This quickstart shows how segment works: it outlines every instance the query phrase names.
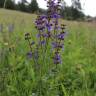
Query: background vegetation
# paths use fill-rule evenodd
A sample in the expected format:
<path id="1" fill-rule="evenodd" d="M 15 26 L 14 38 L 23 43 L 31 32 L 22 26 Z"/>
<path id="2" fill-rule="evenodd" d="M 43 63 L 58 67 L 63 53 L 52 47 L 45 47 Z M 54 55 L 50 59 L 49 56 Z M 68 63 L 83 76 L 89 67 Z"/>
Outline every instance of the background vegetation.
<path id="1" fill-rule="evenodd" d="M 39 13 L 40 14 L 41 13 L 46 14 L 46 11 L 48 11 L 40 8 L 39 8 L 38 4 L 36 0 L 31 0 L 30 4 L 29 2 L 26 1 L 28 0 L 20 0 L 16 5 L 15 0 L 0 0 L 0 8 L 4 8 L 8 9 L 17 10 L 30 13 Z M 67 6 L 66 2 L 64 1 L 62 1 L 62 11 L 61 12 L 62 18 L 70 20 L 84 20 L 85 15 L 84 14 L 82 11 L 82 9 L 81 5 L 80 0 L 72 0 L 72 5 L 71 6 Z"/>

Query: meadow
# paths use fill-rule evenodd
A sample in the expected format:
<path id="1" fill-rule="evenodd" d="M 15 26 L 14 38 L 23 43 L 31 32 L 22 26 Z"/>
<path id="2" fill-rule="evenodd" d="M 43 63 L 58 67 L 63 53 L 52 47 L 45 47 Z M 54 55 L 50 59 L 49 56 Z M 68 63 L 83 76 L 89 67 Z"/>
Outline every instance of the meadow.
<path id="1" fill-rule="evenodd" d="M 40 61 L 43 65 L 42 72 L 42 76 L 40 76 L 40 74 L 39 70 L 35 70 L 35 67 L 37 67 L 37 65 L 33 63 L 33 61 L 27 58 L 26 54 L 30 49 L 25 39 L 25 33 L 28 32 L 32 35 L 31 36 L 32 41 L 37 41 L 36 36 L 37 30 L 35 29 L 34 22 L 37 15 L 33 14 L 29 14 L 21 12 L 8 10 L 0 9 L 0 26 L 3 25 L 3 29 L 0 33 L 0 96 L 96 96 L 96 23 L 88 22 L 82 22 L 72 21 L 60 20 L 60 22 L 64 22 L 67 26 L 66 30 L 67 32 L 64 43 L 64 50 L 62 53 L 62 63 L 57 66 L 59 71 L 54 75 L 52 70 L 56 66 L 49 60 L 48 56 L 44 57 L 48 59 L 46 63 L 43 58 L 42 57 Z M 14 32 L 8 32 L 8 27 L 10 24 L 14 24 L 13 31 Z M 50 66 L 48 66 L 47 62 L 50 62 Z"/>

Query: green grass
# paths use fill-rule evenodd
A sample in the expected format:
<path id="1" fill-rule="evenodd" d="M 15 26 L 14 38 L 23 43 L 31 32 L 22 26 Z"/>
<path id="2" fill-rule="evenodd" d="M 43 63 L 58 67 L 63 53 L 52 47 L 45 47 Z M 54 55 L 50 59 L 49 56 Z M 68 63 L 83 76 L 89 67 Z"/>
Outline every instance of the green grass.
<path id="1" fill-rule="evenodd" d="M 0 32 L 0 96 L 96 96 L 96 23 L 81 22 L 60 20 L 60 21 L 65 23 L 67 26 L 67 35 L 65 39 L 65 43 L 64 52 L 62 52 L 62 59 L 63 64 L 58 66 L 59 73 L 58 71 L 54 77 L 52 72 L 51 71 L 54 66 L 55 66 L 48 58 L 47 62 L 43 61 L 43 58 L 39 61 L 43 64 L 44 68 L 42 68 L 42 78 L 40 78 L 40 74 L 38 70 L 36 74 L 35 71 L 33 61 L 26 58 L 26 54 L 29 50 L 27 43 L 24 39 L 24 35 L 26 32 L 30 32 L 32 36 L 32 40 L 36 41 L 36 34 L 37 32 L 34 27 L 34 21 L 37 15 L 33 14 L 29 14 L 21 12 L 8 10 L 0 9 L 0 25 L 1 23 L 5 26 L 3 32 Z M 7 30 L 7 28 L 8 24 L 12 24 L 12 22 L 15 26 L 15 28 L 13 33 L 9 34 Z M 49 62 L 52 68 L 48 68 L 48 64 Z M 13 49 L 11 50 L 13 51 L 9 52 L 9 48 Z M 41 89 L 39 88 L 42 87 Z"/>

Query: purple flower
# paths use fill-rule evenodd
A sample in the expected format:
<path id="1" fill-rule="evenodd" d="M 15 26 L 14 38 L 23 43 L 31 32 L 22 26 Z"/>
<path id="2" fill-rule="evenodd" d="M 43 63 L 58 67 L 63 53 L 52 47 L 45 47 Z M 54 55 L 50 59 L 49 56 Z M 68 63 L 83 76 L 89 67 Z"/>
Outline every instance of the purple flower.
<path id="1" fill-rule="evenodd" d="M 64 39 L 66 32 L 61 32 L 61 33 L 57 35 L 57 38 L 61 40 L 65 40 Z"/>
<path id="2" fill-rule="evenodd" d="M 48 30 L 48 32 L 52 31 L 52 24 L 46 24 L 46 26 Z"/>
<path id="3" fill-rule="evenodd" d="M 47 20 L 47 16 L 43 15 L 44 16 L 38 16 L 35 22 L 35 24 L 36 28 L 40 31 L 44 31 Z"/>
<path id="4" fill-rule="evenodd" d="M 48 30 L 49 33 L 52 29 L 49 25 Z"/>
<path id="5" fill-rule="evenodd" d="M 41 45 L 45 45 L 47 43 L 45 42 L 47 41 L 43 40 L 38 43 Z"/>
<path id="6" fill-rule="evenodd" d="M 40 38 L 41 34 L 39 34 L 41 33 L 37 34 L 37 38 Z"/>
<path id="7" fill-rule="evenodd" d="M 55 55 L 53 59 L 54 60 L 54 64 L 58 64 L 61 63 L 61 55 L 60 57 L 59 53 L 55 53 Z"/>
<path id="8" fill-rule="evenodd" d="M 56 42 L 52 42 L 52 45 L 53 49 L 58 47 L 58 44 Z"/>
<path id="9" fill-rule="evenodd" d="M 60 6 L 61 0 L 44 0 L 47 1 L 48 10 L 48 14 L 46 15 L 38 16 L 35 22 L 36 29 L 38 30 L 38 35 L 37 33 L 38 41 L 37 45 L 39 46 L 42 46 L 43 49 L 43 45 L 47 45 L 47 38 L 49 43 L 50 41 L 48 40 L 53 40 L 52 43 L 52 47 L 54 50 L 53 52 L 55 53 L 53 58 L 54 64 L 58 64 L 61 63 L 60 49 L 64 48 L 63 45 L 64 47 L 63 41 L 65 36 L 64 29 L 65 27 L 62 23 L 61 27 L 58 22 L 58 21 L 60 17 L 59 12 L 60 14 Z M 33 54 L 36 59 L 37 57 L 36 61 L 38 58 L 38 50 L 34 50 Z M 32 55 L 29 51 L 28 56 L 31 57 L 32 57 Z M 33 42 L 30 44 L 32 45 L 35 43 Z"/>
<path id="10" fill-rule="evenodd" d="M 28 52 L 27 55 L 27 56 L 30 60 L 32 57 L 32 52 Z"/>
<path id="11" fill-rule="evenodd" d="M 53 49 L 58 48 L 59 49 L 63 48 L 64 44 L 59 43 L 55 42 L 53 42 L 52 45 Z"/>
<path id="12" fill-rule="evenodd" d="M 43 15 L 39 18 L 42 19 L 46 19 L 48 17 L 45 15 Z"/>
<path id="13" fill-rule="evenodd" d="M 31 41 L 31 45 L 34 45 L 35 44 L 34 40 L 32 43 Z"/>
<path id="14" fill-rule="evenodd" d="M 62 30 L 61 29 L 61 27 L 59 26 L 55 26 L 54 29 L 58 31 Z"/>
<path id="15" fill-rule="evenodd" d="M 47 35 L 49 34 L 45 33 L 43 34 L 42 35 L 42 36 L 47 38 L 49 36 Z"/>
<path id="16" fill-rule="evenodd" d="M 54 15 L 53 13 L 53 18 L 60 18 L 60 15 L 59 15 L 55 13 Z"/>

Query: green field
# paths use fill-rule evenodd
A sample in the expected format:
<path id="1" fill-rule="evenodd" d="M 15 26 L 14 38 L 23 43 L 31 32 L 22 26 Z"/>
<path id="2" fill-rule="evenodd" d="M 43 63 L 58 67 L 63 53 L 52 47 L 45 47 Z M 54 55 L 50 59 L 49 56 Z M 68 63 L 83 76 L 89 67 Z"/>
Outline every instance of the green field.
<path id="1" fill-rule="evenodd" d="M 42 75 L 41 77 L 39 71 L 34 69 L 34 67 L 37 64 L 33 64 L 33 61 L 26 58 L 26 54 L 29 50 L 29 47 L 27 43 L 24 38 L 24 34 L 27 32 L 30 32 L 32 38 L 32 42 L 34 39 L 35 43 L 37 41 L 36 36 L 37 31 L 35 28 L 34 23 L 36 16 L 35 14 L 29 14 L 21 12 L 8 10 L 0 9 L 0 24 L 3 24 L 3 30 L 0 34 L 0 96 L 96 96 L 96 23 L 88 22 L 81 22 L 73 21 L 59 20 L 63 22 L 67 25 L 67 35 L 65 39 L 64 52 L 62 52 L 62 61 L 63 63 L 57 66 L 59 71 L 54 75 L 51 71 L 55 66 L 50 59 L 46 55 L 47 62 L 43 62 L 43 58 L 41 58 L 40 62 L 43 66 L 42 71 Z M 10 24 L 14 24 L 14 32 L 10 33 L 8 32 L 8 28 L 6 27 Z M 48 68 L 48 63 L 50 63 L 51 68 Z"/>

